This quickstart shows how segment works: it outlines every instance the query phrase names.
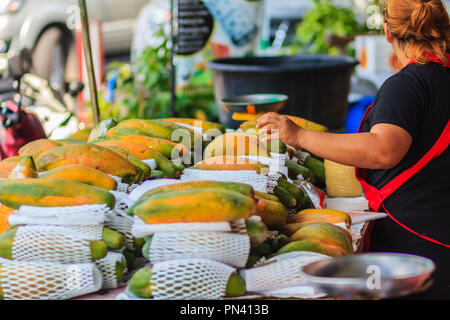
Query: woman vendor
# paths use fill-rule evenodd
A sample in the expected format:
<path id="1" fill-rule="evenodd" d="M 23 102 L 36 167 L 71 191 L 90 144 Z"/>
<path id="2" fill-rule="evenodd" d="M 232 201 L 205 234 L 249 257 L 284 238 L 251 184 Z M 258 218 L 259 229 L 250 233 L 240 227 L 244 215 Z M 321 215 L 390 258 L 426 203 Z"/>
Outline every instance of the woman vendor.
<path id="1" fill-rule="evenodd" d="M 361 184 L 371 209 L 388 213 L 389 217 L 373 224 L 368 245 L 370 252 L 398 252 L 420 255 L 432 259 L 436 265 L 433 284 L 427 291 L 409 297 L 424 299 L 450 299 L 450 84 L 450 23 L 448 13 L 442 0 L 387 0 L 383 5 L 386 39 L 392 46 L 403 68 L 387 80 L 380 89 L 372 106 L 368 109 L 357 134 L 336 134 L 311 131 L 298 127 L 286 117 L 271 112 L 259 118 L 258 126 L 261 135 L 268 134 L 268 140 L 277 135 L 286 144 L 309 151 L 318 156 L 342 164 L 356 167 L 357 177 Z"/>

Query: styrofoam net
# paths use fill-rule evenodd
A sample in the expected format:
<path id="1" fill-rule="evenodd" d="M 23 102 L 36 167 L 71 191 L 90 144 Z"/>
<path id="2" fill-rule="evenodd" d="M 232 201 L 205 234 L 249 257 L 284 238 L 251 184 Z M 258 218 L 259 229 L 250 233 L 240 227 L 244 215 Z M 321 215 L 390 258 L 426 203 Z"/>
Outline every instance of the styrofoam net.
<path id="1" fill-rule="evenodd" d="M 121 192 L 128 193 L 128 188 L 129 190 L 130 185 L 126 183 L 123 183 L 121 178 L 117 176 L 112 175 L 108 175 L 116 181 L 118 185 L 117 190 L 117 191 Z"/>
<path id="2" fill-rule="evenodd" d="M 230 233 L 208 232 L 163 232 L 154 234 L 149 251 L 149 258 L 151 263 L 156 263 L 169 260 L 174 260 L 196 258 L 201 258 L 213 260 L 241 268 L 245 266 L 247 261 L 250 250 L 250 240 L 248 235 L 234 234 Z"/>
<path id="3" fill-rule="evenodd" d="M 120 282 L 118 280 L 116 274 L 116 266 L 118 263 L 125 264 L 127 263 L 123 254 L 112 252 L 108 252 L 108 254 L 105 258 L 98 260 L 94 262 L 100 271 L 102 275 L 102 289 L 111 289 L 118 288 Z"/>
<path id="4" fill-rule="evenodd" d="M 154 273 L 152 277 L 152 282 L 154 285 L 154 299 L 159 300 L 171 300 L 214 299 L 218 299 L 224 297 L 228 281 L 231 275 L 236 270 L 232 267 L 212 260 L 200 259 L 187 259 L 185 260 L 174 260 L 166 261 L 154 264 L 152 270 Z"/>
<path id="5" fill-rule="evenodd" d="M 73 230 L 79 233 L 83 234 L 83 238 L 87 240 L 94 241 L 98 241 L 102 240 L 103 234 L 103 225 L 90 225 L 88 226 L 64 226 L 64 228 Z"/>
<path id="6" fill-rule="evenodd" d="M 160 187 L 182 182 L 180 180 L 172 179 L 158 179 L 156 180 L 152 180 L 146 181 L 136 188 L 131 192 L 130 192 L 129 196 L 131 200 L 136 201 L 149 191 Z"/>
<path id="7" fill-rule="evenodd" d="M 28 224 L 35 225 L 59 225 L 63 226 L 68 225 L 95 225 L 104 223 L 105 213 L 112 211 L 107 205 L 101 204 L 96 205 L 88 205 L 65 207 L 45 207 L 23 206 L 12 214 L 9 218 L 9 223 L 12 225 L 24 225 Z"/>
<path id="8" fill-rule="evenodd" d="M 4 300 L 61 300 L 73 298 L 95 292 L 101 289 L 102 281 L 102 277 L 100 272 L 96 266 L 92 263 L 78 264 L 62 264 L 38 262 L 32 262 L 8 261 L 0 259 L 1 286 L 3 294 Z"/>
<path id="9" fill-rule="evenodd" d="M 256 171 L 249 170 L 235 171 L 206 170 L 190 169 L 186 169 L 180 179 L 185 182 L 190 181 L 199 181 L 206 180 L 213 181 L 226 182 L 243 183 L 252 186 L 255 191 L 266 192 L 269 184 L 270 179 L 268 176 L 256 173 Z"/>
<path id="10" fill-rule="evenodd" d="M 115 191 L 111 191 L 116 200 L 116 204 L 114 208 L 114 211 L 119 212 L 126 214 L 128 209 L 132 206 L 133 206 L 136 201 L 131 198 L 130 195 L 122 192 Z"/>
<path id="11" fill-rule="evenodd" d="M 241 219 L 231 222 L 222 222 L 200 223 L 181 223 L 159 224 L 146 224 L 143 220 L 136 216 L 135 215 L 134 220 L 132 228 L 132 235 L 137 238 L 141 238 L 147 236 L 153 235 L 157 232 L 180 232 L 185 231 L 208 232 L 222 232 L 245 233 L 245 220 Z"/>
<path id="12" fill-rule="evenodd" d="M 13 259 L 21 261 L 41 261 L 61 263 L 71 263 L 92 262 L 89 236 L 85 234 L 67 228 L 52 226 L 19 226 L 13 241 L 12 250 L 12 255 Z"/>
<path id="13" fill-rule="evenodd" d="M 267 291 L 290 287 L 301 286 L 307 286 L 308 284 L 307 280 L 301 269 L 304 266 L 310 263 L 325 259 L 331 258 L 328 256 L 312 252 L 303 251 L 299 252 L 294 252 L 283 254 L 267 260 L 264 265 L 252 268 L 244 271 L 244 276 L 246 283 L 248 292 L 263 293 Z"/>

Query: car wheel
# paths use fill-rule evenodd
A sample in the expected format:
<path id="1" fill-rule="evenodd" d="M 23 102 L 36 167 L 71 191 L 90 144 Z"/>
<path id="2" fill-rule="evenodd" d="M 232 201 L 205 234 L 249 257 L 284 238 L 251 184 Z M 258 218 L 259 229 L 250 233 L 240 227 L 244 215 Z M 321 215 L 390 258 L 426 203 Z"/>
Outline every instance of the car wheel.
<path id="1" fill-rule="evenodd" d="M 53 88 L 59 91 L 64 90 L 66 64 L 67 60 L 67 53 L 68 49 L 66 47 L 67 40 L 64 38 L 64 34 L 62 30 L 56 27 L 51 27 L 42 34 L 37 43 L 33 52 L 33 72 L 37 75 L 48 80 Z"/>

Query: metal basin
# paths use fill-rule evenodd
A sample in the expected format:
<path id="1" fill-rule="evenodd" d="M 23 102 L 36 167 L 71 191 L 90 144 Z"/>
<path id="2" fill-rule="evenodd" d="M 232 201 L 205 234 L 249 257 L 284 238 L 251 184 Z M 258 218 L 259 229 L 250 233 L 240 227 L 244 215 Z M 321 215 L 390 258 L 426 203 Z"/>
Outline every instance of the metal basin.
<path id="1" fill-rule="evenodd" d="M 421 291 L 426 286 L 426 282 L 435 270 L 435 264 L 429 259 L 418 256 L 406 254 L 382 253 L 372 253 L 368 254 L 359 254 L 334 258 L 313 263 L 308 265 L 303 268 L 304 273 L 310 282 L 320 290 L 334 297 L 342 297 L 347 299 L 364 298 L 389 298 L 402 296 Z"/>

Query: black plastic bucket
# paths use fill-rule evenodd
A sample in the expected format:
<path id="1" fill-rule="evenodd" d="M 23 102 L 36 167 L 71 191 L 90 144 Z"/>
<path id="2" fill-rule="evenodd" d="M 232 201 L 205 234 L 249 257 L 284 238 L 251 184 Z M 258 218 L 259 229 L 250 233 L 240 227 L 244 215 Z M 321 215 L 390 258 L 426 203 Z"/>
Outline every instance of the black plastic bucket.
<path id="1" fill-rule="evenodd" d="M 218 59 L 210 62 L 206 65 L 213 70 L 216 100 L 219 110 L 219 117 L 222 124 L 232 128 L 237 128 L 241 122 L 232 119 L 232 114 L 222 107 L 221 100 L 225 98 L 258 93 L 283 94 L 288 95 L 289 101 L 281 113 L 302 117 L 326 126 L 331 129 L 338 129 L 344 127 L 348 105 L 348 95 L 350 88 L 350 81 L 353 68 L 358 64 L 356 60 L 348 57 L 338 57 L 322 55 L 304 55 L 302 56 L 261 57 L 230 58 Z"/>

